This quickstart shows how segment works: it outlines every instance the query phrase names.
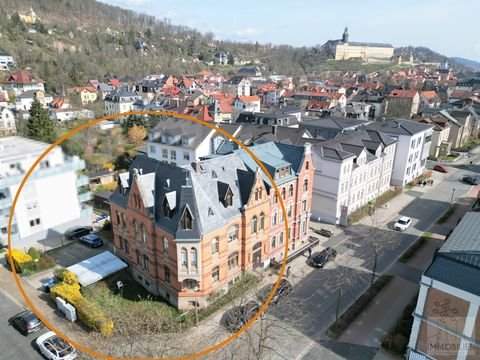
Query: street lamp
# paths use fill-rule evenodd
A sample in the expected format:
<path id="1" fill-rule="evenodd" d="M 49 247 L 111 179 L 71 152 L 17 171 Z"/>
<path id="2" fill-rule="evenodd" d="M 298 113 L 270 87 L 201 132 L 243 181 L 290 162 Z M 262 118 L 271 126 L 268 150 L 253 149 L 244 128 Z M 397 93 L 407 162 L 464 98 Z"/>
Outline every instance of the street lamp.
<path id="1" fill-rule="evenodd" d="M 453 203 L 454 199 L 454 197 L 456 189 L 454 188 L 453 187 L 452 192 L 451 201 L 449 202 Z"/>
<path id="2" fill-rule="evenodd" d="M 196 285 L 193 289 L 195 296 L 195 318 L 196 322 L 195 326 L 198 327 L 198 306 L 197 297 L 197 293 L 200 289 L 198 285 Z"/>

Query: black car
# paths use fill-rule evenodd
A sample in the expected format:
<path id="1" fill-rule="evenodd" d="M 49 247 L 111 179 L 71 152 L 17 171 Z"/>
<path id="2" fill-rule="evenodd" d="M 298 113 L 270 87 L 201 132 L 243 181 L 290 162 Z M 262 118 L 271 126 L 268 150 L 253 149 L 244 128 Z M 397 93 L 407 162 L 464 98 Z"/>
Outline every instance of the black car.
<path id="1" fill-rule="evenodd" d="M 464 178 L 463 176 L 463 181 L 467 183 L 467 184 L 474 185 L 478 185 L 480 181 L 479 180 L 477 177 L 471 176 L 465 176 Z"/>
<path id="2" fill-rule="evenodd" d="M 18 314 L 11 319 L 11 323 L 21 331 L 25 336 L 31 333 L 33 333 L 43 328 L 44 326 L 43 324 L 33 312 L 29 310 L 27 310 Z"/>
<path id="3" fill-rule="evenodd" d="M 289 281 L 285 279 L 281 279 L 278 287 L 276 291 L 271 300 L 270 304 L 275 304 L 279 302 L 283 298 L 289 294 L 292 291 L 293 287 Z M 275 284 L 270 284 L 260 289 L 257 295 L 258 300 L 263 304 L 268 298 Z"/>
<path id="4" fill-rule="evenodd" d="M 90 226 L 78 226 L 70 228 L 65 232 L 65 238 L 69 240 L 79 239 L 82 236 L 90 234 L 93 230 L 94 229 Z"/>
<path id="5" fill-rule="evenodd" d="M 239 306 L 227 311 L 222 317 L 221 322 L 226 329 L 231 332 L 237 332 L 254 317 L 257 312 L 259 311 L 260 307 L 256 302 L 251 301 L 246 304 L 242 306 Z"/>
<path id="6" fill-rule="evenodd" d="M 82 236 L 79 240 L 79 242 L 93 248 L 99 247 L 103 245 L 103 239 L 98 236 L 94 234 L 87 234 L 89 235 Z"/>
<path id="7" fill-rule="evenodd" d="M 309 260 L 308 259 L 308 264 L 314 267 L 319 268 L 323 268 L 326 264 L 329 261 L 335 259 L 337 254 L 336 250 L 332 248 L 328 247 L 320 252 L 313 253 Z"/>

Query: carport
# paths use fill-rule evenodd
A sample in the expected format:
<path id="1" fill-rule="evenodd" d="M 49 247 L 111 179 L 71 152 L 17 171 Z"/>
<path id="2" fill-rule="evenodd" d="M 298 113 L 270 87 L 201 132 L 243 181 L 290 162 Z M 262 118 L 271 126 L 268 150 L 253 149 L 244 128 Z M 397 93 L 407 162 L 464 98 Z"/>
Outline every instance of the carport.
<path id="1" fill-rule="evenodd" d="M 81 286 L 85 287 L 105 278 L 129 266 L 109 251 L 106 251 L 67 268 L 70 271 L 75 274 Z"/>

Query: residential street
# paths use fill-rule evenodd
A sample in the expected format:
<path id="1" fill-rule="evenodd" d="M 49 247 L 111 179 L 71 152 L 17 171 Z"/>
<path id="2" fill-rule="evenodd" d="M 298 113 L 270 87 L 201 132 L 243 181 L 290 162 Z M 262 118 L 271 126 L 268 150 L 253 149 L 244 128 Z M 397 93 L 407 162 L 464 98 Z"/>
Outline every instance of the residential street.
<path id="1" fill-rule="evenodd" d="M 0 291 L 0 320 L 1 324 L 0 329 L 0 359 L 21 359 L 23 360 L 38 359 L 42 356 L 34 349 L 33 345 L 35 338 L 48 330 L 42 330 L 26 337 L 19 332 L 18 330 L 8 323 L 8 319 L 15 315 L 23 310 L 21 306 L 5 295 L 4 291 Z"/>

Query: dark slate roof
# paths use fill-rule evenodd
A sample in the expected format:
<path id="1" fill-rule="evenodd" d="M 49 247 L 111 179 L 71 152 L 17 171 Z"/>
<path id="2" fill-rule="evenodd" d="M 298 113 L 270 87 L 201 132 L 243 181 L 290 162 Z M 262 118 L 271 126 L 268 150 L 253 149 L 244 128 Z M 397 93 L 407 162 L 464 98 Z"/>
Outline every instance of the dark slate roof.
<path id="1" fill-rule="evenodd" d="M 240 210 L 245 203 L 243 200 L 251 190 L 251 174 L 238 154 L 232 154 L 205 161 L 202 161 L 198 172 L 190 165 L 180 167 L 152 159 L 142 155 L 137 156 L 128 172 L 120 175 L 119 184 L 123 184 L 127 190 L 124 196 L 118 187 L 109 200 L 121 207 L 126 208 L 130 194 L 133 180 L 135 176 L 144 203 L 155 219 L 155 225 L 164 231 L 174 235 L 177 242 L 188 241 L 199 241 L 203 235 L 225 225 L 232 219 L 242 215 Z M 184 230 L 181 226 L 181 218 L 187 208 L 193 218 L 191 230 Z M 233 194 L 233 205 L 226 208 L 220 200 L 225 194 L 229 187 Z M 171 219 L 163 215 L 163 201 L 170 201 L 174 207 Z M 134 169 L 138 169 L 138 175 L 134 175 Z"/>
<path id="2" fill-rule="evenodd" d="M 427 270 L 424 275 L 450 285 L 469 292 L 473 294 L 480 295 L 480 213 L 476 212 L 467 212 L 448 238 Z"/>
<path id="3" fill-rule="evenodd" d="M 366 121 L 348 118 L 324 117 L 326 118 L 321 118 L 313 120 L 305 121 L 300 126 L 308 126 L 322 128 L 335 129 L 342 130 L 348 128 L 357 127 L 366 124 Z"/>
<path id="4" fill-rule="evenodd" d="M 383 133 L 395 135 L 406 135 L 410 136 L 427 130 L 433 128 L 433 126 L 415 121 L 403 119 L 392 119 L 384 121 L 372 123 L 366 126 L 366 130 L 375 130 L 379 131 Z"/>
<path id="5" fill-rule="evenodd" d="M 478 265 L 480 262 L 480 254 L 472 254 L 466 257 L 461 258 L 447 254 L 439 253 L 434 259 L 432 263 L 425 272 L 424 275 L 441 282 L 476 295 L 480 297 L 480 266 Z"/>
<path id="6" fill-rule="evenodd" d="M 288 119 L 288 124 L 282 122 L 282 125 L 286 125 L 290 126 L 298 123 L 298 120 L 296 116 L 291 114 L 287 114 L 282 112 L 272 112 L 268 113 L 264 112 L 243 112 L 239 114 L 236 120 L 236 123 L 254 123 L 265 124 L 264 120 L 265 121 L 272 125 L 277 125 L 279 120 Z"/>
<path id="7" fill-rule="evenodd" d="M 246 77 L 242 76 L 235 76 L 229 79 L 230 80 L 225 81 L 225 84 L 236 85 L 237 85 Z"/>
<path id="8" fill-rule="evenodd" d="M 179 118 L 169 117 L 169 118 L 161 120 L 152 131 L 150 141 L 152 141 L 152 136 L 154 142 L 162 143 L 162 135 L 171 136 L 173 137 L 174 144 L 178 145 L 182 145 L 182 138 L 190 139 L 190 144 L 181 146 L 192 148 L 198 147 L 207 137 L 213 130 L 206 126 L 196 122 Z"/>

